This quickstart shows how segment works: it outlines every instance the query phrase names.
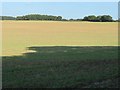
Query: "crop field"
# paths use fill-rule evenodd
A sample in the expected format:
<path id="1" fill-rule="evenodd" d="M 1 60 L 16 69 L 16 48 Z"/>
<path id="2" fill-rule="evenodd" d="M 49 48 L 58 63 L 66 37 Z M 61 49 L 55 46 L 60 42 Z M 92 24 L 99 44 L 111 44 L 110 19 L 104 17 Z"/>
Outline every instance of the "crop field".
<path id="1" fill-rule="evenodd" d="M 118 82 L 119 78 L 118 65 L 118 54 L 119 50 L 118 41 L 118 23 L 114 22 L 85 22 L 51 21 L 2 21 L 2 50 L 2 84 L 3 88 L 114 88 L 119 87 Z"/>
<path id="2" fill-rule="evenodd" d="M 21 55 L 23 53 L 27 52 L 26 47 L 35 46 L 116 46 L 118 43 L 118 26 L 117 22 L 66 22 L 58 21 L 60 22 L 54 21 L 2 21 L 2 29 L 3 27 L 2 34 L 3 38 L 2 45 L 3 45 L 2 54 L 4 56 Z"/>

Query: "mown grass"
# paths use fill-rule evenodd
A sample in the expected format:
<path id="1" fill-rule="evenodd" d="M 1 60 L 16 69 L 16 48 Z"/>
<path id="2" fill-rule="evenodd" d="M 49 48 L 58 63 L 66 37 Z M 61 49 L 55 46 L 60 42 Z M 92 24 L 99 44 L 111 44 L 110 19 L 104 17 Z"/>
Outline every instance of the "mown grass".
<path id="1" fill-rule="evenodd" d="M 81 47 L 73 46 L 69 47 L 63 46 L 59 47 L 55 46 L 57 47 L 29 47 L 30 50 L 34 50 L 38 52 L 34 53 L 26 53 L 22 56 L 17 56 L 3 57 L 3 88 L 75 88 L 94 87 L 92 88 L 99 87 L 118 87 L 117 80 L 115 79 L 119 78 L 118 67 L 118 47 L 111 46 L 107 47 L 108 46 L 100 47 Z M 105 84 L 97 84 L 96 86 L 96 82 L 103 82 L 106 81 Z"/>

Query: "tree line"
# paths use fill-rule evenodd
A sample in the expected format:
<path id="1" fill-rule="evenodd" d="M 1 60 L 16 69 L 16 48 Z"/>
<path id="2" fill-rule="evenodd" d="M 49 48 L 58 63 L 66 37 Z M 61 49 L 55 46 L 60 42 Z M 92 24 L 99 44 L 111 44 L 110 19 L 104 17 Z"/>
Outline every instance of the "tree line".
<path id="1" fill-rule="evenodd" d="M 111 16 L 110 15 L 106 15 L 98 16 L 92 15 L 90 16 L 85 16 L 83 20 L 86 21 L 101 22 L 112 22 L 113 20 Z"/>
<path id="2" fill-rule="evenodd" d="M 17 20 L 48 20 L 57 21 L 61 21 L 62 19 L 62 17 L 61 16 L 57 16 L 47 15 L 33 14 L 30 15 L 21 16 L 17 16 L 16 19 Z"/>
<path id="3" fill-rule="evenodd" d="M 16 18 L 11 16 L 0 16 L 0 20 L 16 20 Z"/>
<path id="4" fill-rule="evenodd" d="M 40 20 L 55 21 L 84 21 L 99 22 L 107 22 L 120 21 L 120 19 L 118 20 L 113 20 L 113 18 L 109 15 L 104 15 L 98 16 L 92 15 L 86 16 L 82 19 L 65 19 L 61 17 L 63 16 L 58 16 L 46 15 L 34 14 L 31 14 L 27 15 L 14 17 L 10 16 L 0 16 L 0 19 L 3 20 Z"/>

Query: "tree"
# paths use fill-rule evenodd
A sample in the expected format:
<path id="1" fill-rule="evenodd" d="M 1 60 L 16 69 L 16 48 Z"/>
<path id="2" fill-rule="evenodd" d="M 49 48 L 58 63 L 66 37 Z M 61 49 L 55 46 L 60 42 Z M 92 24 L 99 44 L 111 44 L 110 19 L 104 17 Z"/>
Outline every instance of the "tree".
<path id="1" fill-rule="evenodd" d="M 21 16 L 17 16 L 16 19 L 17 20 L 23 20 L 25 19 Z"/>
<path id="2" fill-rule="evenodd" d="M 15 20 L 15 17 L 9 16 L 0 16 L 0 20 Z"/>
<path id="3" fill-rule="evenodd" d="M 101 16 L 101 21 L 104 22 L 109 22 L 113 21 L 112 17 L 109 15 L 105 15 Z"/>
<path id="4" fill-rule="evenodd" d="M 57 18 L 58 21 L 61 21 L 62 19 L 61 15 L 60 17 L 59 15 Z"/>
<path id="5" fill-rule="evenodd" d="M 83 20 L 84 21 L 88 21 L 101 22 L 109 22 L 113 21 L 112 17 L 109 15 L 97 16 L 97 17 L 93 15 L 89 15 L 91 16 L 85 16 Z"/>
<path id="6" fill-rule="evenodd" d="M 63 19 L 60 21 L 69 21 L 67 19 Z"/>
<path id="7" fill-rule="evenodd" d="M 30 15 L 18 16 L 15 18 L 16 17 L 6 16 L 0 16 L 0 19 L 3 20 L 45 20 L 60 21 L 84 21 L 99 22 L 113 22 L 114 21 L 110 15 L 95 16 L 95 15 L 86 16 L 82 19 L 72 19 L 72 18 L 68 20 L 66 19 L 62 19 L 62 16 L 56 16 L 48 15 L 34 14 L 28 14 Z M 120 21 L 120 19 L 117 20 Z"/>
<path id="8" fill-rule="evenodd" d="M 89 16 L 87 18 L 88 21 L 96 21 L 97 19 L 97 17 L 93 15 Z"/>
<path id="9" fill-rule="evenodd" d="M 101 22 L 102 20 L 101 21 L 101 16 L 97 16 L 97 20 L 95 21 Z"/>
<path id="10" fill-rule="evenodd" d="M 62 19 L 62 17 L 61 16 L 57 16 L 47 15 L 33 14 L 28 14 L 30 15 L 20 16 L 19 16 L 15 19 L 20 20 L 50 20 L 57 21 L 55 20 L 61 21 Z"/>
<path id="11" fill-rule="evenodd" d="M 83 19 L 83 21 L 88 21 L 88 17 L 86 15 Z"/>

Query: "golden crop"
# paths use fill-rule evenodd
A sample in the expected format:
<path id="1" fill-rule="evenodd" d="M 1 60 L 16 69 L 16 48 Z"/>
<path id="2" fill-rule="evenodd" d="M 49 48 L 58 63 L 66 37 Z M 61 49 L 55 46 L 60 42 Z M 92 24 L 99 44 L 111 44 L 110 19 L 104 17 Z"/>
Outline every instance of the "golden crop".
<path id="1" fill-rule="evenodd" d="M 35 46 L 75 46 L 116 46 L 118 43 L 118 26 L 117 22 L 78 22 L 74 22 L 50 21 L 1 21 L 2 23 L 2 46 L 3 44 L 2 50 L 2 54 L 3 56 L 14 55 L 19 55 L 25 52 L 26 52 L 26 47 Z"/>

